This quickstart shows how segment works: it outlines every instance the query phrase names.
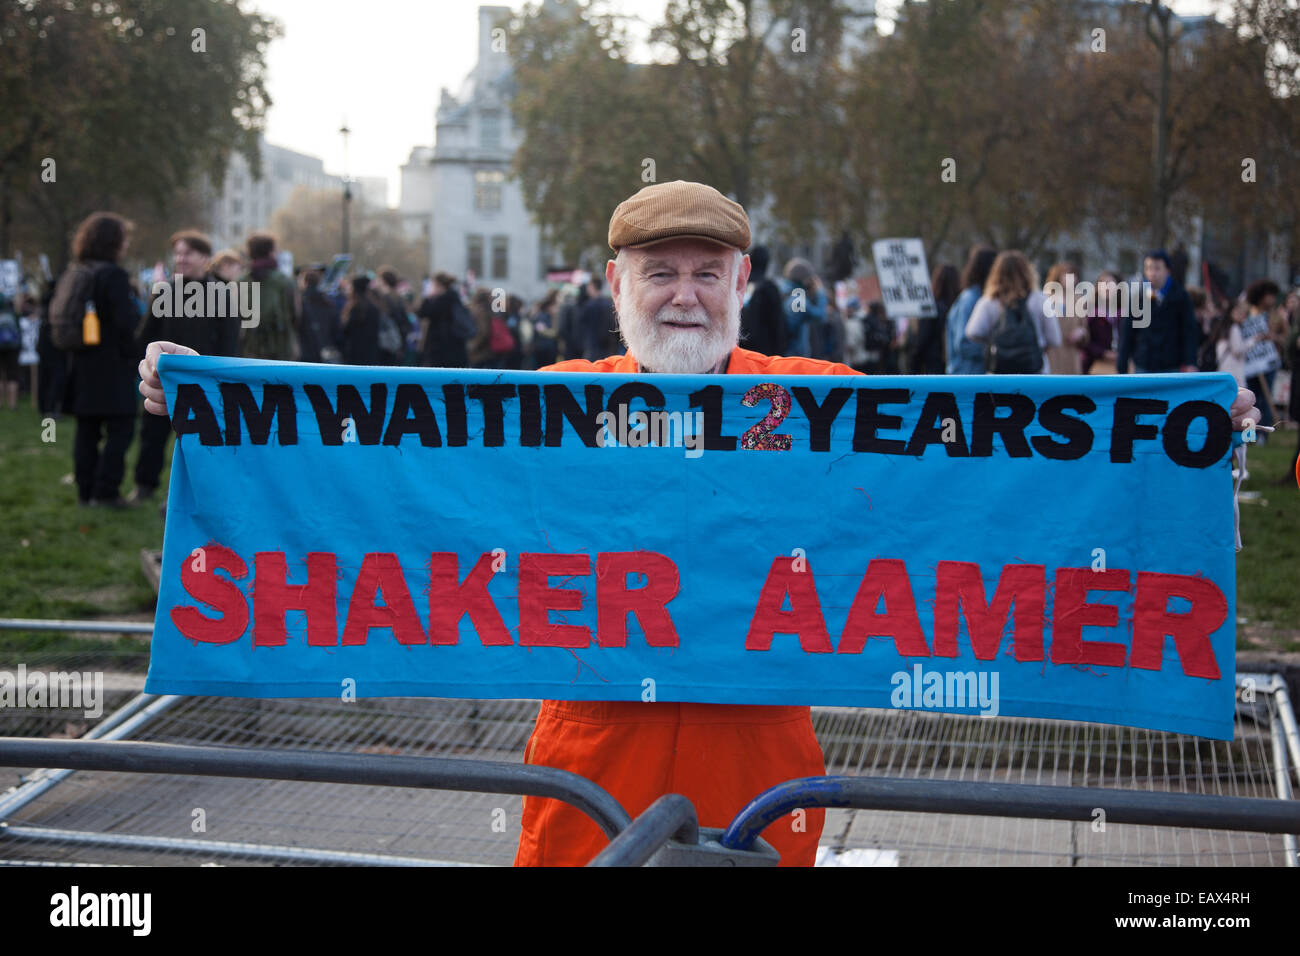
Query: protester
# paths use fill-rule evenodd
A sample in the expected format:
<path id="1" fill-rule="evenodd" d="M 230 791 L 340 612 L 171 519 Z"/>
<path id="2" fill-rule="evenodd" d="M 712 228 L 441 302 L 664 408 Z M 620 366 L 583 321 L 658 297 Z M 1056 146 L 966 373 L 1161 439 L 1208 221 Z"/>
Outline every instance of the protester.
<path id="1" fill-rule="evenodd" d="M 1010 250 L 998 254 L 992 266 L 981 297 L 972 312 L 966 331 L 967 338 L 985 344 L 986 366 L 989 372 L 1038 373 L 1047 374 L 1050 370 L 1046 349 L 1062 344 L 1059 325 L 1053 312 L 1047 308 L 1044 294 L 1039 290 L 1034 268 L 1021 252 Z"/>
<path id="2" fill-rule="evenodd" d="M 425 321 L 419 363 L 427 367 L 462 368 L 470 366 L 467 344 L 477 333 L 477 327 L 456 290 L 456 279 L 447 273 L 439 271 L 433 279 L 434 294 L 421 303 L 417 315 Z"/>
<path id="3" fill-rule="evenodd" d="M 342 363 L 350 365 L 380 365 L 379 340 L 380 310 L 370 296 L 370 280 L 368 276 L 360 275 L 350 279 L 348 295 L 342 314 Z"/>
<path id="4" fill-rule="evenodd" d="M 618 351 L 615 339 L 617 335 L 613 301 L 604 293 L 602 278 L 594 275 L 587 284 L 588 297 L 578 312 L 578 325 L 581 330 L 582 346 L 581 357 L 592 361 Z"/>
<path id="5" fill-rule="evenodd" d="M 1196 362 L 1200 334 L 1188 294 L 1170 272 L 1170 260 L 1165 250 L 1154 250 L 1145 257 L 1143 265 L 1144 274 L 1151 291 L 1149 310 L 1145 316 L 1140 316 L 1141 309 L 1132 303 L 1128 315 L 1121 317 L 1117 358 L 1117 371 L 1121 374 L 1128 374 L 1131 361 L 1134 373 L 1192 372 L 1197 370 Z M 1134 323 L 1139 318 L 1147 325 Z"/>
<path id="6" fill-rule="evenodd" d="M 240 255 L 236 250 L 226 249 L 217 253 L 212 257 L 211 266 L 211 272 L 219 281 L 230 282 L 237 281 L 243 271 L 243 263 Z"/>
<path id="7" fill-rule="evenodd" d="M 529 357 L 529 367 L 540 368 L 554 363 L 558 356 L 558 339 L 554 316 L 559 297 L 558 291 L 552 288 L 539 302 L 531 318 L 532 330 L 531 351 Z"/>
<path id="8" fill-rule="evenodd" d="M 276 238 L 268 233 L 253 233 L 247 240 L 249 271 L 243 281 L 259 283 L 259 313 L 254 324 L 243 329 L 242 353 L 245 357 L 272 360 L 295 360 L 297 320 L 294 311 L 294 290 L 292 281 L 280 271 L 275 254 Z"/>
<path id="9" fill-rule="evenodd" d="M 984 286 L 997 255 L 996 250 L 988 246 L 976 246 L 971 249 L 960 279 L 962 291 L 947 312 L 946 319 L 947 363 L 946 370 L 948 374 L 982 374 L 986 371 L 983 348 L 977 343 L 966 337 L 966 328 L 972 312 L 983 293 Z"/>
<path id="10" fill-rule="evenodd" d="M 820 279 L 809 262 L 801 258 L 793 258 L 787 262 L 783 274 L 783 309 L 786 319 L 789 354 L 808 357 L 820 357 L 823 353 L 823 327 L 827 317 L 827 296 Z"/>
<path id="11" fill-rule="evenodd" d="M 381 336 L 381 363 L 387 365 L 398 365 L 404 362 L 406 341 L 413 328 L 408 316 L 405 302 L 398 290 L 402 280 L 400 276 L 392 266 L 381 266 L 376 275 L 377 282 L 372 283 L 372 298 L 381 311 L 381 323 L 391 323 L 391 328 L 395 329 L 398 337 L 397 348 L 385 348 L 383 338 Z"/>
<path id="12" fill-rule="evenodd" d="M 931 285 L 937 311 L 935 318 L 920 318 L 916 320 L 916 332 L 911 344 L 909 359 L 909 368 L 912 374 L 933 375 L 944 374 L 946 365 L 945 358 L 946 318 L 949 310 L 960 294 L 960 277 L 955 267 L 946 263 L 939 263 L 932 272 Z"/>
<path id="13" fill-rule="evenodd" d="M 18 357 L 21 350 L 22 338 L 18 318 L 18 309 L 13 301 L 6 295 L 0 292 L 0 405 L 7 405 L 10 410 L 17 410 L 20 385 Z"/>
<path id="14" fill-rule="evenodd" d="M 63 274 L 51 305 L 51 322 L 68 323 L 81 331 L 82 348 L 71 351 L 63 410 L 77 419 L 74 447 L 74 469 L 79 501 L 82 505 L 124 508 L 132 506 L 119 493 L 125 470 L 125 456 L 133 435 L 136 410 L 134 366 L 138 357 L 134 337 L 140 315 L 131 301 L 128 274 L 117 264 L 128 248 L 132 224 L 118 215 L 99 211 L 88 216 L 76 229 L 71 248 L 72 265 Z"/>
<path id="15" fill-rule="evenodd" d="M 335 303 L 322 289 L 323 272 L 321 268 L 312 267 L 302 271 L 299 276 L 300 290 L 300 305 L 299 342 L 300 360 L 306 362 L 339 363 L 342 358 L 342 332 L 340 311 Z"/>
<path id="16" fill-rule="evenodd" d="M 1078 267 L 1070 260 L 1054 263 L 1049 270 L 1044 286 L 1045 293 L 1055 282 L 1063 291 L 1059 302 L 1054 302 L 1050 296 L 1047 300 L 1049 307 L 1053 308 L 1060 329 L 1062 345 L 1048 348 L 1049 367 L 1053 374 L 1082 374 L 1080 346 L 1088 337 L 1086 316 L 1078 314 L 1075 302 L 1064 295 L 1064 290 L 1074 288 L 1078 278 Z"/>
<path id="17" fill-rule="evenodd" d="M 1246 385 L 1245 362 L 1247 352 L 1260 341 L 1260 335 L 1256 334 L 1247 339 L 1243 334 L 1242 325 L 1248 314 L 1248 305 L 1242 300 L 1234 304 L 1224 322 L 1220 323 L 1212 332 L 1217 360 L 1217 371 L 1225 372 L 1233 375 L 1239 386 Z"/>
<path id="18" fill-rule="evenodd" d="M 1273 329 L 1270 325 L 1270 316 L 1280 294 L 1279 286 L 1271 280 L 1261 279 L 1250 284 L 1244 294 L 1249 312 L 1240 327 L 1241 336 L 1249 344 L 1243 360 L 1243 372 L 1246 386 L 1265 400 L 1259 405 L 1263 414 L 1260 425 L 1273 426 L 1275 419 L 1275 411 L 1272 397 L 1277 371 L 1282 364 Z M 1261 432 L 1258 439 L 1261 444 L 1266 443 L 1266 433 Z"/>
<path id="19" fill-rule="evenodd" d="M 240 314 L 231 299 L 210 298 L 207 293 L 210 284 L 220 281 L 210 270 L 212 246 L 208 236 L 196 230 L 188 229 L 173 234 L 170 239 L 174 273 L 185 283 L 201 283 L 199 293 L 188 292 L 185 286 L 177 297 L 175 284 L 171 283 L 150 301 L 138 338 L 138 354 L 142 354 L 149 342 L 162 339 L 186 345 L 203 354 L 222 356 L 239 356 Z M 172 435 L 170 423 L 142 412 L 139 450 L 134 473 L 135 487 L 128 498 L 134 503 L 152 499 L 159 488 L 167 447 Z M 209 314 L 209 300 L 217 308 Z M 184 306 L 187 300 L 193 303 L 189 309 Z"/>
<path id="20" fill-rule="evenodd" d="M 1096 277 L 1094 301 L 1088 308 L 1086 337 L 1078 345 L 1080 352 L 1080 370 L 1082 374 L 1115 374 L 1117 370 L 1115 344 L 1117 329 L 1118 311 L 1116 299 L 1112 295 L 1112 290 L 1119 289 L 1120 277 L 1111 271 L 1103 271 Z"/>
<path id="21" fill-rule="evenodd" d="M 648 186 L 618 206 L 610 220 L 608 242 L 616 257 L 605 266 L 627 354 L 594 361 L 572 360 L 549 367 L 548 371 L 652 376 L 657 373 L 755 375 L 765 380 L 805 374 L 852 374 L 848 367 L 810 359 L 769 357 L 739 347 L 740 310 L 750 266 L 742 251 L 750 245 L 749 222 L 743 208 L 702 183 L 670 182 Z M 723 827 L 758 793 L 793 778 L 824 775 L 825 765 L 806 705 L 765 706 L 616 700 L 612 701 L 544 701 L 523 757 L 525 764 L 558 768 L 587 778 L 613 797 L 630 815 L 638 815 L 667 791 L 680 793 L 693 803 L 700 826 Z M 524 803 L 517 865 L 582 865 L 608 841 L 583 810 L 551 798 L 528 797 Z M 783 865 L 813 865 L 825 811 L 809 808 L 796 825 L 769 826 L 763 837 L 777 849 Z M 141 366 L 141 390 L 150 413 L 167 413 L 156 371 L 157 355 L 178 348 L 157 342 Z M 1236 428 L 1258 412 L 1242 397 L 1231 409 Z M 698 525 L 689 511 L 682 516 L 681 533 L 689 538 Z M 586 494 L 612 494 L 618 489 L 592 487 Z"/>
<path id="22" fill-rule="evenodd" d="M 776 282 L 766 274 L 771 256 L 764 245 L 755 245 L 748 253 L 752 267 L 741 315 L 741 340 L 745 348 L 767 355 L 785 355 L 788 351 L 786 322 L 782 304 L 782 294 Z"/>

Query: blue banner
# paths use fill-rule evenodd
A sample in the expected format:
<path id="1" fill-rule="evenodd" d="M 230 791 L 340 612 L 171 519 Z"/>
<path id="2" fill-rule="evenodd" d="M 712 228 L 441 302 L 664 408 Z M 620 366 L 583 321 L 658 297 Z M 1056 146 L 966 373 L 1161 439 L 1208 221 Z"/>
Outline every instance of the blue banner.
<path id="1" fill-rule="evenodd" d="M 177 440 L 172 467 L 160 594 L 147 691 L 260 697 L 415 696 L 843 705 L 1098 721 L 1231 739 L 1234 703 L 1235 597 L 1229 407 L 1237 388 L 1230 375 L 1030 376 L 679 376 L 351 367 L 162 355 L 159 367 Z"/>

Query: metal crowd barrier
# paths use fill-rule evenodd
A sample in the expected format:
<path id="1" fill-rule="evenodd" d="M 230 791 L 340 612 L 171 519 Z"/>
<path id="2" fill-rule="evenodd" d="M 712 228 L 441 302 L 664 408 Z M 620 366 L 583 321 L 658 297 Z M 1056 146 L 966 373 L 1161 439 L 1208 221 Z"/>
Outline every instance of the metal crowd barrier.
<path id="1" fill-rule="evenodd" d="M 1107 789 L 861 777 L 813 777 L 786 781 L 757 796 L 724 831 L 699 827 L 694 806 L 681 794 L 663 795 L 634 821 L 608 792 L 584 777 L 554 768 L 449 758 L 202 747 L 113 740 L 79 741 L 0 737 L 0 766 L 32 767 L 273 779 L 502 793 L 560 799 L 586 813 L 612 840 L 589 864 L 593 866 L 685 865 L 694 866 L 774 866 L 778 855 L 760 836 L 766 827 L 798 808 L 849 808 L 1089 821 L 1100 807 L 1110 822 L 1290 834 L 1300 833 L 1300 801 Z M 11 799 L 0 802 L 0 822 L 9 810 Z"/>

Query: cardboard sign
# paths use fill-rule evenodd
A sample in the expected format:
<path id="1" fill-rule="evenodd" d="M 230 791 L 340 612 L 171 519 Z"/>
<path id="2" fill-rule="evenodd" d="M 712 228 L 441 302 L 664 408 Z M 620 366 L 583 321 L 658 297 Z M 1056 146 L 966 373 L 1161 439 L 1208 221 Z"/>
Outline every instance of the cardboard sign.
<path id="1" fill-rule="evenodd" d="M 1235 595 L 1229 405 L 1237 390 L 1231 375 L 906 377 L 599 374 L 349 367 L 163 355 L 158 363 L 177 437 L 148 692 L 272 697 L 421 696 L 845 705 L 1103 721 L 1224 738 L 1233 732 Z"/>
<path id="2" fill-rule="evenodd" d="M 937 316 L 937 307 L 933 298 L 924 247 L 920 239 L 887 239 L 874 242 L 872 248 L 881 289 L 881 296 L 889 318 L 932 318 Z"/>

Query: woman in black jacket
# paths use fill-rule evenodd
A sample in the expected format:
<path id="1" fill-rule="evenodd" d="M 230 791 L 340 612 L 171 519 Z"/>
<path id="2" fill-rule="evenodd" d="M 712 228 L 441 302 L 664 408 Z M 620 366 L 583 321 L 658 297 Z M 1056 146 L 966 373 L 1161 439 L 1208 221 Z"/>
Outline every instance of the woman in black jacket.
<path id="1" fill-rule="evenodd" d="M 80 504 L 121 508 L 130 507 L 118 492 L 124 475 L 126 452 L 133 437 L 137 404 L 136 381 L 137 356 L 134 336 L 140 316 L 132 299 L 127 272 L 117 265 L 129 242 L 130 223 L 116 214 L 100 212 L 88 216 L 78 227 L 72 243 L 72 260 L 93 269 L 92 299 L 99 323 L 99 344 L 70 353 L 63 412 L 75 415 L 77 424 L 74 446 L 75 475 Z"/>
<path id="2" fill-rule="evenodd" d="M 380 314 L 379 308 L 370 298 L 370 279 L 366 276 L 358 276 L 351 279 L 349 296 L 345 305 L 342 318 L 342 364 L 357 365 L 380 365 L 379 338 Z"/>

